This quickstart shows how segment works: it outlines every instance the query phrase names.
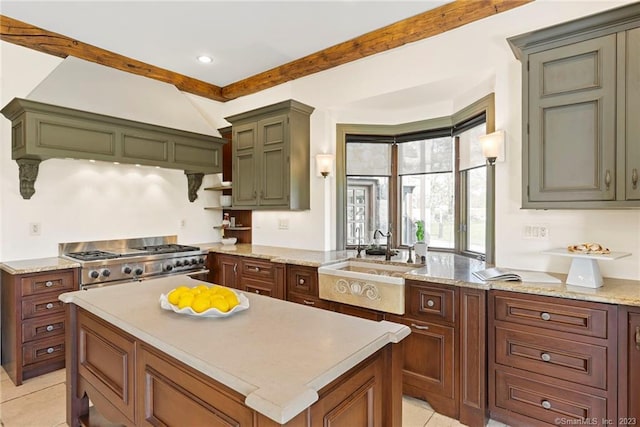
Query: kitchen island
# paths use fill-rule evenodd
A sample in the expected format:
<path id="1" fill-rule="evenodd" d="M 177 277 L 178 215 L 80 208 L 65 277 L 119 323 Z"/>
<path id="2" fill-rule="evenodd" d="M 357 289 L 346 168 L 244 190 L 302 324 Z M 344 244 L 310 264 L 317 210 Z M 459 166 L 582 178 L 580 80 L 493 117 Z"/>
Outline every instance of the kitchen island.
<path id="1" fill-rule="evenodd" d="M 402 341 L 410 332 L 409 327 L 385 321 L 375 322 L 256 295 L 246 294 L 250 304 L 249 309 L 225 318 L 196 318 L 161 309 L 158 301 L 161 294 L 181 285 L 194 286 L 200 282 L 183 275 L 62 294 L 60 298 L 66 305 L 67 423 L 73 427 L 88 422 L 90 398 L 98 412 L 111 421 L 128 425 L 164 424 L 169 425 L 196 425 L 301 426 L 314 425 L 355 426 L 360 425 L 401 426 L 402 384 Z"/>

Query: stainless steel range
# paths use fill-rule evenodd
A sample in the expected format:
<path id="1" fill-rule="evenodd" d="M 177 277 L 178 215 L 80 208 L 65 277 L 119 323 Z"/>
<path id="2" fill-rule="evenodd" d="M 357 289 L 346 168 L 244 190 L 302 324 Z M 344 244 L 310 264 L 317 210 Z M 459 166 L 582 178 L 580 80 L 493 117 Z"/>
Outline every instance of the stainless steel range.
<path id="1" fill-rule="evenodd" d="M 161 236 L 145 238 L 110 240 L 87 242 L 59 243 L 59 256 L 81 263 L 80 280 L 81 289 L 143 280 L 149 278 L 162 275 L 181 274 L 204 274 L 208 272 L 206 269 L 207 251 L 196 247 L 177 244 L 177 236 Z"/>

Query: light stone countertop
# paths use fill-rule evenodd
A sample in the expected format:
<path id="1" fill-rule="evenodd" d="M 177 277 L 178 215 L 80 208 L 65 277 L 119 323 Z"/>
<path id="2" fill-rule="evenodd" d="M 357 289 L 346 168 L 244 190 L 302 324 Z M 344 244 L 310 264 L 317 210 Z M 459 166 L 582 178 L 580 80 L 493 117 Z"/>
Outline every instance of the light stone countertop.
<path id="1" fill-rule="evenodd" d="M 411 333 L 407 326 L 384 321 L 377 322 L 313 308 L 268 297 L 245 293 L 250 303 L 250 308 L 225 318 L 197 318 L 160 309 L 159 296 L 180 285 L 193 286 L 201 282 L 185 276 L 168 277 L 61 294 L 60 299 L 66 303 L 73 303 L 247 397 L 244 404 L 279 423 L 284 424 L 318 400 L 318 391 L 387 344 L 399 342 Z"/>
<path id="2" fill-rule="evenodd" d="M 0 263 L 0 269 L 1 269 L 13 275 L 22 274 L 43 272 L 64 269 L 81 267 L 78 262 L 56 257 L 52 257 L 48 258 L 44 258 L 24 260 L 8 261 Z"/>

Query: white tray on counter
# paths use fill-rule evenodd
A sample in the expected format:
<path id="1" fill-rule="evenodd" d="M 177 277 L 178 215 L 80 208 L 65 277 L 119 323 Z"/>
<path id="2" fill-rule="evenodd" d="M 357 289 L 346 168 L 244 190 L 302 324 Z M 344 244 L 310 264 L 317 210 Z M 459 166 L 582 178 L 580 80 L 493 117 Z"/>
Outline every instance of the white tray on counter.
<path id="1" fill-rule="evenodd" d="M 571 252 L 565 248 L 555 248 L 542 253 L 560 256 L 571 257 L 572 261 L 566 282 L 566 284 L 591 288 L 600 288 L 603 284 L 603 279 L 599 267 L 598 261 L 610 261 L 626 257 L 631 255 L 631 253 L 623 252 L 615 252 L 613 251 L 608 254 L 592 254 Z"/>

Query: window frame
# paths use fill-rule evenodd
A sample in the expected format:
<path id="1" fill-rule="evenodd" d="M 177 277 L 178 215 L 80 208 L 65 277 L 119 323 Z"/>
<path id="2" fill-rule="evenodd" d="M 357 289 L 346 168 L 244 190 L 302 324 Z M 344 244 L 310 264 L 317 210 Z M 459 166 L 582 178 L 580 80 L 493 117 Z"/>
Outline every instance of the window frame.
<path id="1" fill-rule="evenodd" d="M 346 170 L 346 147 L 347 135 L 353 134 L 377 136 L 382 135 L 397 135 L 429 131 L 449 127 L 455 130 L 455 125 L 463 123 L 475 117 L 484 113 L 485 119 L 486 132 L 491 133 L 495 131 L 495 117 L 494 94 L 491 93 L 449 116 L 395 125 L 341 124 L 336 124 L 336 250 L 346 250 L 346 191 L 347 187 Z M 486 251 L 484 258 L 486 262 L 492 264 L 495 256 L 495 168 L 487 166 L 486 241 L 485 245 Z M 463 175 L 459 169 L 459 159 L 456 155 L 453 174 L 454 174 L 455 214 L 457 224 L 455 244 L 452 252 L 478 258 L 480 254 L 466 250 L 466 234 L 460 231 L 461 217 L 464 213 L 462 203 L 466 203 L 466 195 L 462 191 L 462 185 Z M 398 181 L 397 170 L 397 158 L 392 158 L 392 172 L 390 184 L 390 191 L 397 196 L 390 199 L 390 211 L 396 212 L 400 203 L 400 195 L 397 190 Z M 393 243 L 395 247 L 401 224 L 397 223 L 393 225 Z M 454 139 L 454 144 L 458 145 L 458 138 L 452 135 Z M 455 146 L 456 153 L 459 147 Z M 461 239 L 465 238 L 464 245 Z"/>

